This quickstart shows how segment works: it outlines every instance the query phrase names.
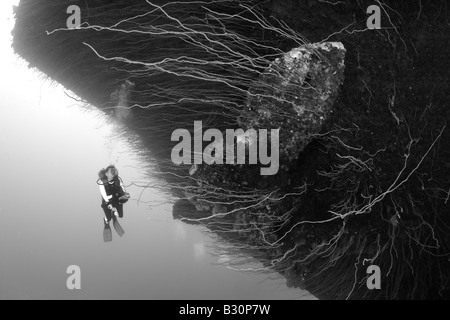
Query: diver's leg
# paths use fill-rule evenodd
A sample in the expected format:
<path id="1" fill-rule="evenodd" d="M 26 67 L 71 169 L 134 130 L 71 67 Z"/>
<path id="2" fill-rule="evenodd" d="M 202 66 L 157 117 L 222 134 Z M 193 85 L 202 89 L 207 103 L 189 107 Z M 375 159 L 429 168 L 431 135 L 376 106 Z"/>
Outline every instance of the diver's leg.
<path id="1" fill-rule="evenodd" d="M 118 217 L 122 218 L 123 216 L 123 204 L 122 204 L 117 200 L 119 199 L 113 199 L 111 202 L 113 206 L 113 207 L 117 210 L 113 212 L 116 217 Z"/>
<path id="2" fill-rule="evenodd" d="M 122 218 L 123 218 L 123 204 L 118 204 L 117 208 L 116 206 L 118 213 L 119 217 Z"/>
<path id="3" fill-rule="evenodd" d="M 111 219 L 111 210 L 110 210 L 106 207 L 102 205 L 103 206 L 101 206 L 103 210 L 105 215 L 103 221 L 104 219 L 104 225 L 103 236 L 104 242 L 111 242 L 112 240 L 112 234 L 109 222 Z"/>
<path id="4" fill-rule="evenodd" d="M 111 242 L 112 240 L 112 232 L 109 223 L 108 224 L 105 220 L 104 222 L 104 226 L 103 235 L 104 242 Z"/>
<path id="5" fill-rule="evenodd" d="M 102 209 L 103 209 L 105 215 L 104 220 L 107 223 L 109 223 L 112 217 L 112 215 L 111 210 L 106 207 L 102 205 Z"/>

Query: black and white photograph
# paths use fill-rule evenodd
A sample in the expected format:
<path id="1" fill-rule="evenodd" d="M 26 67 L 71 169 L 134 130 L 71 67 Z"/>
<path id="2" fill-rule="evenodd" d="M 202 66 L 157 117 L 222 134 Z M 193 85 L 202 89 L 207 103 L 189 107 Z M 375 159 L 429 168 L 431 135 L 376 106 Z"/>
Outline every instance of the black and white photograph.
<path id="1" fill-rule="evenodd" d="M 178 302 L 164 306 L 173 316 L 204 318 L 236 317 L 277 318 L 276 302 L 315 300 L 450 300 L 450 2 L 443 0 L 84 0 L 1 0 L 0 9 L 0 227 L 0 300 L 153 300 Z"/>

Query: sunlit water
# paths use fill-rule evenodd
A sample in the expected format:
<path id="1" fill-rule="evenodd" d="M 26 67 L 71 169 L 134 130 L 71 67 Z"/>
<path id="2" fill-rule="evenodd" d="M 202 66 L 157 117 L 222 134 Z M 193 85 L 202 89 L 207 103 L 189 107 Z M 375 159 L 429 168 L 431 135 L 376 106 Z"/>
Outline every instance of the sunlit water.
<path id="1" fill-rule="evenodd" d="M 63 88 L 50 84 L 13 57 L 9 45 L 9 30 L 3 28 L 1 40 L 0 117 L 0 299 L 310 299 L 310 295 L 297 289 L 287 289 L 285 279 L 278 275 L 236 271 L 226 267 L 227 257 L 214 255 L 214 241 L 204 231 L 203 227 L 189 225 L 173 220 L 171 215 L 172 201 L 163 198 L 156 189 L 146 188 L 138 201 L 143 189 L 131 183 L 144 185 L 152 182 L 152 178 L 144 173 L 142 160 L 135 156 L 125 142 L 114 137 L 115 125 L 107 122 L 100 113 L 93 111 L 88 112 L 65 95 Z M 97 172 L 111 163 L 117 166 L 132 198 L 125 206 L 125 215 L 121 223 L 126 232 L 122 239 L 113 231 L 113 242 L 104 244 L 102 236 L 103 225 L 100 195 L 96 184 Z M 67 289 L 67 268 L 72 265 L 81 267 L 81 290 Z M 2 15 L 2 25 L 10 25 Z M 254 263 L 255 269 L 262 266 Z"/>

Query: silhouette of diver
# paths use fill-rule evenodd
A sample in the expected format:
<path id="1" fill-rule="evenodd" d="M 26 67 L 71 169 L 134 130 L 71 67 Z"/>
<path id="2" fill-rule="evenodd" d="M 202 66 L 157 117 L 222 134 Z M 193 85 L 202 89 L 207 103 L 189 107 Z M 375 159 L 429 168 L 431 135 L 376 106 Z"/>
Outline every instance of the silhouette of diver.
<path id="1" fill-rule="evenodd" d="M 103 237 L 105 242 L 109 242 L 112 241 L 112 233 L 109 224 L 112 218 L 114 228 L 121 238 L 124 234 L 124 231 L 117 220 L 117 218 L 123 218 L 123 204 L 129 200 L 130 196 L 125 190 L 124 186 L 118 174 L 118 170 L 115 166 L 111 165 L 104 169 L 100 170 L 98 174 L 100 178 L 97 180 L 102 198 L 101 206 L 103 209 L 105 215 L 104 220 L 104 224 Z"/>

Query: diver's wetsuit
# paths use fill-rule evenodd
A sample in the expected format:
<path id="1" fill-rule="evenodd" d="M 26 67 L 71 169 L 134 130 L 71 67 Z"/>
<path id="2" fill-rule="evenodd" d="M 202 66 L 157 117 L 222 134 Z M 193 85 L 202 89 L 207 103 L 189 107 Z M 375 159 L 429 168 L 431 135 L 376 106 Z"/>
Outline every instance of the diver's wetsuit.
<path id="1" fill-rule="evenodd" d="M 119 199 L 125 192 L 123 185 L 120 180 L 116 176 L 112 181 L 108 182 L 102 182 L 99 186 L 102 197 L 102 202 L 101 206 L 103 209 L 108 222 L 111 220 L 113 214 L 112 210 L 108 209 L 108 205 L 110 204 L 117 209 L 120 218 L 124 217 L 123 216 L 123 203 L 120 202 Z"/>

